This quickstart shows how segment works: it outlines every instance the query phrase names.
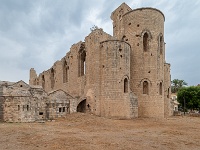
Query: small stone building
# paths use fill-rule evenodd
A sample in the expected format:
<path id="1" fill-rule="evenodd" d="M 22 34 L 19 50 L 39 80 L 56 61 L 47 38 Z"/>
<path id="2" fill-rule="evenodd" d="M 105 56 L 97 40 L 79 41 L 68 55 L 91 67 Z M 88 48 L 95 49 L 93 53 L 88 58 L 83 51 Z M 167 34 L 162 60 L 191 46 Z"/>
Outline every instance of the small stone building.
<path id="1" fill-rule="evenodd" d="M 61 89 L 77 99 L 76 106 L 74 111 L 86 112 L 89 111 L 94 114 L 99 116 L 123 118 L 146 117 L 166 117 L 172 115 L 170 98 L 171 94 L 170 64 L 166 63 L 165 58 L 164 26 L 165 16 L 160 10 L 153 8 L 145 8 L 131 9 L 127 4 L 123 3 L 117 9 L 112 12 L 111 17 L 113 21 L 113 35 L 106 34 L 102 29 L 96 28 L 87 36 L 86 35 L 85 40 L 72 45 L 69 52 L 60 60 L 55 62 L 51 68 L 37 75 L 35 70 L 31 67 L 30 72 L 30 76 L 29 85 L 41 85 L 45 91 L 49 92 Z"/>
<path id="2" fill-rule="evenodd" d="M 1 81 L 0 84 L 0 119 L 1 121 L 12 122 L 31 122 L 44 120 L 53 119 L 60 117 L 64 117 L 68 114 L 72 112 L 73 112 L 73 104 L 74 98 L 65 92 L 61 90 L 57 90 L 47 94 L 41 86 L 31 86 L 27 84 L 23 81 L 16 82 L 16 83 Z M 70 102 L 72 103 L 71 107 L 71 111 L 70 108 Z"/>

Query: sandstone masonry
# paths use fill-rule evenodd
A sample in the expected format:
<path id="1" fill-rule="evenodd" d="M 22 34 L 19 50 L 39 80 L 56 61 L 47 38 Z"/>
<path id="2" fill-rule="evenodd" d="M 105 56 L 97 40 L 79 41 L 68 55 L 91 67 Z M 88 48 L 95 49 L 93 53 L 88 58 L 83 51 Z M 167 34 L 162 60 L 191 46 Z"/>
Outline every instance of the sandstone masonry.
<path id="1" fill-rule="evenodd" d="M 86 37 L 84 42 L 79 42 L 73 45 L 68 53 L 60 60 L 54 63 L 54 65 L 49 69 L 37 75 L 35 70 L 31 68 L 29 85 L 39 85 L 47 92 L 61 90 L 72 96 L 75 100 L 73 108 L 70 108 L 70 111 L 89 112 L 99 116 L 123 118 L 146 117 L 165 117 L 172 115 L 170 99 L 171 95 L 170 76 L 170 65 L 165 62 L 164 24 L 165 18 L 162 12 L 153 8 L 141 8 L 132 10 L 127 4 L 123 3 L 111 14 L 111 18 L 113 21 L 113 36 L 106 33 L 101 29 L 95 29 Z"/>
<path id="2" fill-rule="evenodd" d="M 65 92 L 61 90 L 51 91 L 53 92 L 47 93 L 45 92 L 41 86 L 31 86 L 22 81 L 21 81 L 14 83 L 8 82 L 4 82 L 0 81 L 0 121 L 13 122 L 31 122 L 38 121 L 51 120 L 60 117 L 67 117 L 65 116 L 71 112 L 71 113 L 76 111 L 76 105 L 77 100 L 72 97 Z"/>

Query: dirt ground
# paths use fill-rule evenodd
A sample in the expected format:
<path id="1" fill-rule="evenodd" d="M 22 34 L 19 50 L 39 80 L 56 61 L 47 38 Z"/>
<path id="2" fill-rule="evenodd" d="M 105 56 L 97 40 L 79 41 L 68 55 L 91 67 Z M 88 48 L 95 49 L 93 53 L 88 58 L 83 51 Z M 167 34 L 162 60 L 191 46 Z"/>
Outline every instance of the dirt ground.
<path id="1" fill-rule="evenodd" d="M 57 149 L 68 150 L 72 149 L 77 150 L 118 150 L 116 149 L 125 150 L 163 150 L 200 150 L 200 117 L 173 117 L 165 119 L 151 119 L 145 118 L 141 119 L 123 120 L 109 119 L 88 114 L 75 113 L 67 116 L 68 117 L 43 123 L 0 123 L 0 150 L 53 150 Z"/>

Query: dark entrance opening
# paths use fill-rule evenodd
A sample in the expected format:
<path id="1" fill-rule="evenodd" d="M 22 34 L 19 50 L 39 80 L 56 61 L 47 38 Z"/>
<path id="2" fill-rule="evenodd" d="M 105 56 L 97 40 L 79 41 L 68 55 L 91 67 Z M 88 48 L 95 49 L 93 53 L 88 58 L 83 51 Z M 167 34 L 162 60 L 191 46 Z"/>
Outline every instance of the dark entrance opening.
<path id="1" fill-rule="evenodd" d="M 86 111 L 86 100 L 84 100 L 80 102 L 77 107 L 77 112 L 80 112 L 85 113 Z"/>

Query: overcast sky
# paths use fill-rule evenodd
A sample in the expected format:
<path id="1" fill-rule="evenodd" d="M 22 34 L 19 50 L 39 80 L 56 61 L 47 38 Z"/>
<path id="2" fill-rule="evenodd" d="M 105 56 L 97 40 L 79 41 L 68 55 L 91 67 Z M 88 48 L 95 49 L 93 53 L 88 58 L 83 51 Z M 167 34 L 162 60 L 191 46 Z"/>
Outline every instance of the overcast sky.
<path id="1" fill-rule="evenodd" d="M 90 33 L 90 29 L 94 24 L 101 28 L 106 32 L 112 35 L 112 22 L 110 18 L 111 12 L 117 8 L 120 4 L 124 2 L 123 0 L 50 0 L 0 0 L 0 80 L 5 81 L 16 81 L 23 80 L 28 83 L 29 77 L 29 72 L 30 68 L 34 68 L 39 73 L 50 68 L 54 62 L 61 59 L 69 50 L 72 44 L 82 41 Z M 165 16 L 165 31 L 166 53 L 166 61 L 171 64 L 171 74 L 172 80 L 176 78 L 185 80 L 190 85 L 195 85 L 200 84 L 200 22 L 200 0 L 126 0 L 125 2 L 133 9 L 141 7 L 152 7 L 161 10 Z"/>

